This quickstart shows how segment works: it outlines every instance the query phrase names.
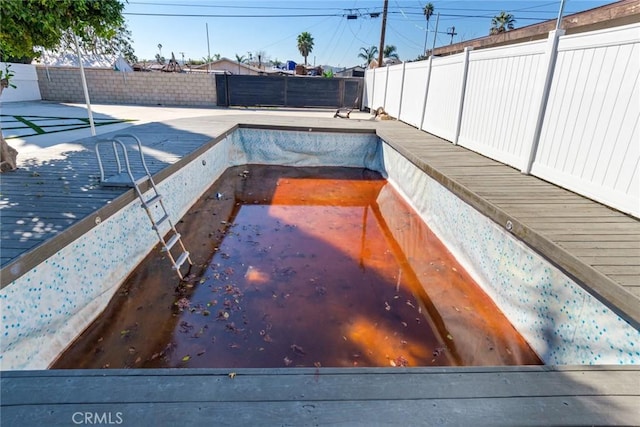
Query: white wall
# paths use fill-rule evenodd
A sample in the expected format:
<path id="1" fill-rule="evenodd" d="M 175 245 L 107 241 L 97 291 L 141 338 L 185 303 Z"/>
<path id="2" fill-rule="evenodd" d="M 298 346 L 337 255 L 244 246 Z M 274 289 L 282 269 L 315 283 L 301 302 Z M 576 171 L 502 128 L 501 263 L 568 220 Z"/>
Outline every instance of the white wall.
<path id="1" fill-rule="evenodd" d="M 532 174 L 624 212 L 640 218 L 640 23 L 569 36 L 551 32 L 546 40 L 492 48 L 440 58 L 403 65 L 367 70 L 365 77 L 368 84 L 375 74 L 375 83 L 365 85 L 367 106 L 373 109 L 382 106 L 391 115 L 430 133 Z"/>
<path id="2" fill-rule="evenodd" d="M 17 64 L 11 63 L 9 69 L 14 75 L 9 82 L 17 87 L 15 88 L 9 87 L 4 89 L 0 98 L 0 102 L 8 102 L 25 101 L 40 100 L 41 98 L 35 66 L 28 64 Z M 5 71 L 6 63 L 0 62 L 0 70 Z"/>

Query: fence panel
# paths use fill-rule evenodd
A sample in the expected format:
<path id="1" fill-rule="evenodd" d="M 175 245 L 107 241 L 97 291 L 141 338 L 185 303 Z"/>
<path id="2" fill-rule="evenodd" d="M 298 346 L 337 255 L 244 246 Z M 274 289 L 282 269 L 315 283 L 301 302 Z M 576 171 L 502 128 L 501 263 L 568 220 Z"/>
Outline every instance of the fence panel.
<path id="1" fill-rule="evenodd" d="M 464 54 L 459 54 L 445 58 L 438 58 L 433 60 L 426 106 L 425 114 L 421 129 L 452 142 L 454 138 L 456 130 L 459 99 L 462 83 Z"/>
<path id="2" fill-rule="evenodd" d="M 386 67 L 388 74 L 388 80 L 384 108 L 387 113 L 393 117 L 398 118 L 400 111 L 400 105 L 402 96 L 403 74 L 403 64 L 394 65 Z"/>
<path id="3" fill-rule="evenodd" d="M 459 144 L 491 158 L 516 167 L 522 163 L 522 157 L 528 154 L 522 151 L 527 148 L 523 142 L 533 133 L 535 126 L 534 116 L 537 111 L 537 104 L 531 100 L 536 96 L 537 83 L 544 80 L 544 72 L 541 68 L 542 58 L 546 44 L 545 40 L 535 42 L 470 52 L 470 58 L 465 95 L 461 130 L 458 141 Z"/>
<path id="4" fill-rule="evenodd" d="M 533 174 L 621 210 L 640 217 L 640 146 L 640 25 L 634 24 L 628 26 L 562 37 L 559 42 L 557 61 L 536 157 L 532 167 Z"/>
<path id="5" fill-rule="evenodd" d="M 374 70 L 375 74 L 375 84 L 374 93 L 372 99 L 372 104 L 370 108 L 373 110 L 380 107 L 384 107 L 385 103 L 386 93 L 386 87 L 387 79 L 388 67 L 381 67 Z"/>
<path id="6" fill-rule="evenodd" d="M 362 105 L 369 108 L 369 109 L 373 109 L 373 93 L 375 84 L 374 79 L 374 74 L 375 70 L 371 69 L 367 69 L 365 72 L 364 83 L 363 103 Z"/>
<path id="7" fill-rule="evenodd" d="M 399 119 L 407 123 L 417 127 L 421 127 L 422 114 L 422 110 L 424 106 L 425 93 L 426 89 L 428 68 L 428 61 L 418 61 L 420 62 L 406 63 L 404 82 L 402 90 L 402 105 Z"/>
<path id="8" fill-rule="evenodd" d="M 10 102 L 25 101 L 40 100 L 41 96 L 38 83 L 38 79 L 35 66 L 28 64 L 6 63 L 0 62 L 0 69 L 4 72 L 7 65 L 9 66 L 9 72 L 15 74 L 10 80 L 11 84 L 15 85 L 15 88 L 10 86 L 4 89 L 2 93 L 2 102 Z"/>

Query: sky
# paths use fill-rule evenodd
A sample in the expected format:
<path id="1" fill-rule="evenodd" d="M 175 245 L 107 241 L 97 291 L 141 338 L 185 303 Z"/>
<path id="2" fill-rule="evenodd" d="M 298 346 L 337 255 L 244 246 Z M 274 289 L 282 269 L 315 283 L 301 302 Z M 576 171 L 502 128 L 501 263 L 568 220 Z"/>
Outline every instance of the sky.
<path id="1" fill-rule="evenodd" d="M 216 54 L 235 60 L 237 55 L 247 57 L 258 53 L 270 60 L 304 62 L 297 48 L 297 35 L 308 31 L 314 39 L 314 47 L 308 58 L 310 64 L 349 67 L 362 64 L 363 60 L 357 57 L 362 47 L 379 46 L 383 15 L 375 17 L 376 12 L 382 12 L 384 0 L 128 0 L 123 14 L 132 33 L 134 51 L 139 59 L 152 60 L 159 52 L 167 59 L 174 53 L 177 60 L 199 59 Z M 389 0 L 385 45 L 394 45 L 401 60 L 413 60 L 424 52 L 426 35 L 428 48 L 432 46 L 436 32 L 436 13 L 440 15 L 435 43 L 436 47 L 481 37 L 488 35 L 492 17 L 504 10 L 515 17 L 515 28 L 557 18 L 561 1 L 490 0 L 480 1 L 430 0 L 434 7 L 428 30 L 422 10 L 427 0 Z M 587 0 L 565 0 L 565 15 L 601 6 L 613 1 Z"/>

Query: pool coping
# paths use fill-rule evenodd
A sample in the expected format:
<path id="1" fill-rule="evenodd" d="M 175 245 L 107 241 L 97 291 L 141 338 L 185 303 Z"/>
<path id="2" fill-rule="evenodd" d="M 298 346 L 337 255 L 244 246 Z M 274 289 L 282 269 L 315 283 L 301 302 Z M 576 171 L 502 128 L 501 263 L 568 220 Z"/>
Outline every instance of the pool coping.
<path id="1" fill-rule="evenodd" d="M 425 425 L 439 424 L 458 425 L 591 425 L 635 425 L 640 394 L 636 386 L 640 373 L 640 367 L 621 366 L 506 366 L 499 367 L 369 368 L 171 369 L 136 369 L 17 371 L 0 373 L 3 414 L 7 419 L 29 424 L 68 425 L 73 413 L 120 414 L 124 425 L 140 425 L 156 419 L 168 424 L 209 422 L 214 416 L 218 423 L 238 425 L 273 424 L 328 424 L 387 425 L 394 424 Z"/>

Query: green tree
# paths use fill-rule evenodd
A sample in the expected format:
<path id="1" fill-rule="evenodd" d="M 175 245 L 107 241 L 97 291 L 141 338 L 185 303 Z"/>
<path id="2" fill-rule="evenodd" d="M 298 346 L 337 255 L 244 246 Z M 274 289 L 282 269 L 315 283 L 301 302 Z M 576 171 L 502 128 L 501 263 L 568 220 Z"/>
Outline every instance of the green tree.
<path id="1" fill-rule="evenodd" d="M 33 48 L 38 46 L 47 49 L 53 49 L 59 44 L 65 31 L 69 30 L 80 36 L 90 32 L 99 38 L 112 39 L 124 22 L 122 14 L 124 6 L 120 0 L 55 0 L 23 0 L 19 1 L 1 1 L 2 23 L 0 33 L 0 58 L 5 61 L 19 59 L 23 62 L 28 62 L 39 55 Z"/>
<path id="2" fill-rule="evenodd" d="M 306 32 L 302 32 L 297 38 L 297 46 L 299 51 L 304 58 L 305 62 L 305 65 L 307 65 L 307 59 L 308 55 L 312 52 L 314 44 L 314 40 L 310 33 Z"/>
<path id="3" fill-rule="evenodd" d="M 95 56 L 102 54 L 112 55 L 116 54 L 120 54 L 131 64 L 139 62 L 132 46 L 132 35 L 126 24 L 122 24 L 116 31 L 113 37 L 109 39 L 98 36 L 94 28 L 88 27 L 85 33 L 78 36 L 79 44 L 81 51 L 84 55 L 91 54 Z M 56 52 L 69 52 L 76 53 L 74 33 L 70 30 L 66 30 L 62 35 L 59 45 L 52 50 Z"/>
<path id="4" fill-rule="evenodd" d="M 75 34 L 81 36 L 91 31 L 98 37 L 108 39 L 113 38 L 117 31 L 124 23 L 122 13 L 124 6 L 119 0 L 16 0 L 12 1 L 2 0 L 0 4 L 1 19 L 0 36 L 0 60 L 7 62 L 14 61 L 30 63 L 32 59 L 38 56 L 35 48 L 53 49 L 58 46 L 65 31 L 71 31 Z M 9 158 L 10 152 L 15 152 L 14 159 L 17 152 L 7 144 L 0 132 L 0 170 L 8 170 L 15 169 L 15 163 Z"/>
<path id="5" fill-rule="evenodd" d="M 425 36 L 424 51 L 426 54 L 427 46 L 428 33 L 429 23 L 430 19 L 433 14 L 435 9 L 434 5 L 430 2 L 424 6 L 423 11 L 423 15 L 424 15 L 427 22 L 426 27 Z"/>
<path id="6" fill-rule="evenodd" d="M 216 52 L 213 56 L 209 55 L 206 56 L 201 59 L 206 63 L 208 63 L 216 61 L 220 59 L 221 58 L 221 54 L 217 53 Z"/>
<path id="7" fill-rule="evenodd" d="M 492 25 L 490 29 L 490 35 L 493 35 L 505 32 L 514 29 L 516 20 L 513 15 L 504 11 L 499 12 L 501 13 L 492 18 Z"/>
<path id="8" fill-rule="evenodd" d="M 240 64 L 244 64 L 248 61 L 246 57 L 243 55 L 241 55 L 235 54 L 236 60 L 238 63 L 238 74 L 242 73 L 241 72 L 241 69 Z"/>
<path id="9" fill-rule="evenodd" d="M 368 66 L 378 53 L 378 49 L 376 46 L 372 46 L 368 49 L 364 47 L 359 48 L 362 51 L 358 54 L 358 58 L 364 59 L 365 63 L 364 67 Z"/>
<path id="10" fill-rule="evenodd" d="M 395 45 L 386 45 L 383 51 L 383 56 L 386 58 L 391 58 L 399 60 L 399 55 L 398 57 L 397 49 Z"/>

